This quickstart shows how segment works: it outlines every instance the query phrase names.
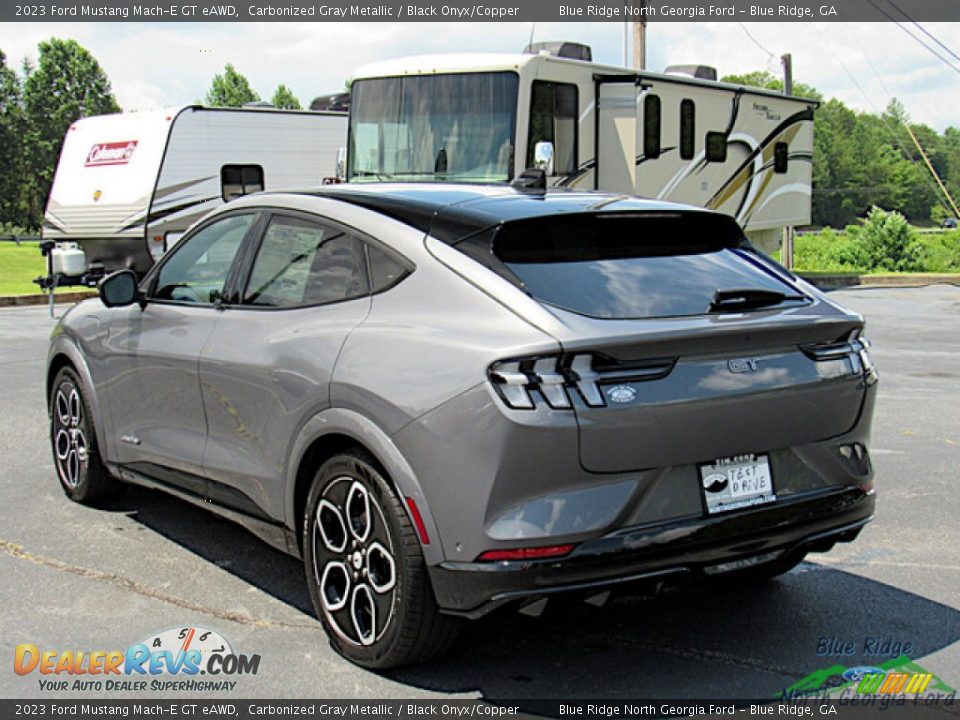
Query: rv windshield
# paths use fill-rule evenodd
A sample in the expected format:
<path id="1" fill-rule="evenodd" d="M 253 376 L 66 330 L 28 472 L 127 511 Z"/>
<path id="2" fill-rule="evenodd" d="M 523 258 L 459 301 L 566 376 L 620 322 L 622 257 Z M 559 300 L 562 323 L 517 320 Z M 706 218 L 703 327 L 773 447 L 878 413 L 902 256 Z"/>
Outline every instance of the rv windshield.
<path id="1" fill-rule="evenodd" d="M 511 72 L 431 75 L 359 80 L 352 85 L 348 181 L 404 179 L 470 182 L 503 182 L 512 178 L 518 85 L 518 76 Z"/>

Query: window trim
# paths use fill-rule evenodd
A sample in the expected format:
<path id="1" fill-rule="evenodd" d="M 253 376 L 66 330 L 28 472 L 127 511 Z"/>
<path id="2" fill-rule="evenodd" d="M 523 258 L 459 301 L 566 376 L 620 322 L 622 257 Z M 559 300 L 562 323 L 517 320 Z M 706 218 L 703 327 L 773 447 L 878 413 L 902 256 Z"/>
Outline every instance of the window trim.
<path id="1" fill-rule="evenodd" d="M 263 214 L 262 225 L 255 239 L 251 241 L 249 251 L 244 260 L 243 267 L 238 269 L 235 285 L 231 287 L 230 302 L 224 302 L 222 308 L 256 311 L 286 311 L 329 306 L 372 297 L 393 288 L 412 274 L 416 269 L 416 265 L 399 252 L 361 230 L 325 215 L 320 215 L 312 212 L 280 207 L 260 207 L 259 211 Z M 242 301 L 252 274 L 253 267 L 271 221 L 278 216 L 286 216 L 317 224 L 326 224 L 355 237 L 363 246 L 364 271 L 367 281 L 367 291 L 363 294 L 348 298 L 324 302 L 285 306 L 272 306 L 247 304 Z M 371 245 L 391 256 L 408 270 L 390 285 L 375 292 L 372 288 L 369 255 L 367 249 Z"/>
<path id="2" fill-rule="evenodd" d="M 580 129 L 579 117 L 580 109 L 579 86 L 575 83 L 557 81 L 544 78 L 537 78 L 532 81 L 530 88 L 530 96 L 526 138 L 527 142 L 524 167 L 532 167 L 530 160 L 534 150 L 534 145 L 532 135 L 532 123 L 534 104 L 534 88 L 538 85 L 548 85 L 569 87 L 573 89 L 575 106 L 573 142 L 573 167 L 570 171 L 562 172 L 557 171 L 556 166 L 553 177 L 562 177 L 576 173 L 579 169 L 580 147 L 579 139 Z M 553 119 L 557 117 L 555 110 L 556 104 L 556 98 L 554 93 L 554 109 L 552 113 Z M 554 157 L 556 157 L 556 137 L 551 141 L 554 145 Z"/>
<path id="3" fill-rule="evenodd" d="M 261 208 L 236 208 L 208 218 L 184 235 L 171 251 L 166 253 L 148 272 L 140 283 L 140 288 L 148 304 L 166 305 L 216 309 L 222 308 L 228 304 L 241 263 L 249 247 L 260 230 L 260 226 L 263 220 L 263 214 Z M 253 220 L 240 242 L 240 246 L 230 265 L 224 283 L 221 302 L 195 303 L 155 297 L 156 285 L 163 267 L 196 235 L 217 222 L 244 215 L 252 216 Z"/>

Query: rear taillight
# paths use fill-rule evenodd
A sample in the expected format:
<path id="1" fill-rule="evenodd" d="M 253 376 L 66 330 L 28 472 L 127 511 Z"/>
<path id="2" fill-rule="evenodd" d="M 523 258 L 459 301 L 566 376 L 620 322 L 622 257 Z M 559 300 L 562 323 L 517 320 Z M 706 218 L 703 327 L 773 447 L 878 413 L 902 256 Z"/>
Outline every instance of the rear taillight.
<path id="1" fill-rule="evenodd" d="M 867 339 L 862 337 L 859 329 L 854 331 L 844 340 L 836 342 L 810 344 L 801 346 L 801 350 L 810 358 L 817 361 L 847 360 L 851 375 L 862 376 L 867 385 L 871 385 L 877 382 L 878 375 L 868 351 L 871 344 Z"/>
<path id="2" fill-rule="evenodd" d="M 483 553 L 478 557 L 478 561 L 501 561 L 530 560 L 556 558 L 566 556 L 574 549 L 575 545 L 571 544 L 508 549 L 489 550 Z"/>
<path id="3" fill-rule="evenodd" d="M 625 363 L 594 353 L 578 353 L 535 356 L 509 359 L 495 363 L 489 368 L 488 377 L 500 397 L 509 408 L 531 410 L 544 403 L 552 409 L 571 409 L 577 397 L 589 407 L 604 407 L 606 403 L 603 387 L 610 384 L 649 381 L 665 377 L 675 366 L 675 358 Z"/>

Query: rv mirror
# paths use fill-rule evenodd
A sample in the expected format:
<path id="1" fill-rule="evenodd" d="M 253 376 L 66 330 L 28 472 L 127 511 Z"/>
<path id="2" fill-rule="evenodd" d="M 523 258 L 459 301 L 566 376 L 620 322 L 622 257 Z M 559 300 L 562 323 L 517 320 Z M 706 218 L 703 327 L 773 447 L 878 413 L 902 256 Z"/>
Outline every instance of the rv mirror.
<path id="1" fill-rule="evenodd" d="M 346 168 L 347 152 L 345 147 L 339 147 L 337 152 L 336 161 L 335 176 L 338 182 L 346 182 Z"/>
<path id="2" fill-rule="evenodd" d="M 548 141 L 541 141 L 536 143 L 534 150 L 534 168 L 543 170 L 548 177 L 554 175 L 554 146 L 552 142 Z"/>
<path id="3" fill-rule="evenodd" d="M 98 285 L 98 290 L 100 298 L 107 307 L 127 306 L 137 301 L 139 297 L 136 273 L 129 269 L 123 269 L 110 274 L 101 280 Z"/>

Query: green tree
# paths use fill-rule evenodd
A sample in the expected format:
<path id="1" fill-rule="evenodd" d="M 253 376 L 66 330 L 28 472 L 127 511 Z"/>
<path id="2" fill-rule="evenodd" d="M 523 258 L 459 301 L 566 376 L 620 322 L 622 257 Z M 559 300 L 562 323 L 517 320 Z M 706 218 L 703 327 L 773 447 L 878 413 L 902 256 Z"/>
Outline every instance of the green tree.
<path id="1" fill-rule="evenodd" d="M 227 107 L 240 107 L 247 103 L 260 101 L 260 97 L 251 87 L 246 77 L 237 71 L 231 63 L 225 66 L 224 73 L 215 75 L 210 88 L 206 94 L 205 103 L 210 106 Z"/>
<path id="2" fill-rule="evenodd" d="M 39 43 L 36 69 L 25 64 L 26 75 L 23 82 L 23 104 L 26 122 L 24 162 L 25 174 L 21 180 L 28 185 L 24 189 L 26 211 L 33 227 L 39 227 L 63 140 L 68 128 L 80 117 L 119 112 L 120 108 L 112 92 L 110 81 L 95 58 L 74 40 L 53 38 Z"/>
<path id="3" fill-rule="evenodd" d="M 20 185 L 22 176 L 24 117 L 23 112 L 20 80 L 15 71 L 7 66 L 5 54 L 0 50 L 0 224 L 26 225 L 21 203 L 21 189 Z"/>
<path id="4" fill-rule="evenodd" d="M 274 107 L 285 109 L 300 110 L 302 107 L 299 100 L 287 86 L 280 84 L 272 96 L 271 103 Z"/>
<path id="5" fill-rule="evenodd" d="M 906 271 L 917 271 L 923 269 L 923 249 L 918 240 L 916 232 L 908 223 L 905 217 L 899 212 L 889 212 L 877 207 L 872 206 L 861 226 L 848 226 L 847 231 L 854 243 L 854 251 L 860 266 L 873 270 Z"/>

